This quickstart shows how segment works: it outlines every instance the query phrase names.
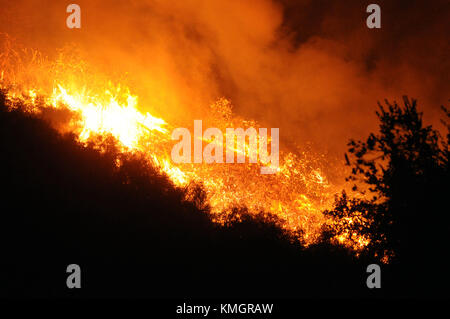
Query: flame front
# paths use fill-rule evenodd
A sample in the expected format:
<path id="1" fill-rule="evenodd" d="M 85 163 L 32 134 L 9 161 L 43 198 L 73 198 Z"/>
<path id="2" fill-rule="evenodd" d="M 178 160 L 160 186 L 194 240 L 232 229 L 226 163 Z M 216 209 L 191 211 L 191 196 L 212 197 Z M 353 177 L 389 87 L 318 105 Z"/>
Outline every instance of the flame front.
<path id="1" fill-rule="evenodd" d="M 0 57 L 1 75 L 0 87 L 6 91 L 10 106 L 14 108 L 14 101 L 19 100 L 26 105 L 30 112 L 38 113 L 41 108 L 69 109 L 75 116 L 61 129 L 73 132 L 81 142 L 93 142 L 96 135 L 112 135 L 119 143 L 122 152 L 140 152 L 146 155 L 149 161 L 167 175 L 175 185 L 184 187 L 192 183 L 201 183 L 206 193 L 213 220 L 223 223 L 233 207 L 246 207 L 250 213 L 269 212 L 279 217 L 285 230 L 297 234 L 302 234 L 300 239 L 307 245 L 315 242 L 318 238 L 322 225 L 328 222 L 321 212 L 331 207 L 334 194 L 339 191 L 338 187 L 330 183 L 324 172 L 325 158 L 308 151 L 290 152 L 280 152 L 280 165 L 276 174 L 261 175 L 259 171 L 261 163 L 253 164 L 237 164 L 176 164 L 171 160 L 170 153 L 174 143 L 171 139 L 171 131 L 176 127 L 149 113 L 142 113 L 139 109 L 139 98 L 122 85 L 114 84 L 97 74 L 93 75 L 87 71 L 87 64 L 83 61 L 65 61 L 64 55 L 60 55 L 56 61 L 50 61 L 41 57 L 38 53 L 29 51 L 19 53 L 7 47 Z M 232 114 L 230 101 L 222 98 L 212 105 L 209 112 L 205 115 L 210 123 L 224 132 L 226 127 L 257 127 L 258 123 L 246 120 Z M 360 237 L 360 248 L 368 244 L 368 239 Z M 22 54 L 30 56 L 27 63 L 17 57 Z M 345 244 L 345 235 L 337 239 Z"/>

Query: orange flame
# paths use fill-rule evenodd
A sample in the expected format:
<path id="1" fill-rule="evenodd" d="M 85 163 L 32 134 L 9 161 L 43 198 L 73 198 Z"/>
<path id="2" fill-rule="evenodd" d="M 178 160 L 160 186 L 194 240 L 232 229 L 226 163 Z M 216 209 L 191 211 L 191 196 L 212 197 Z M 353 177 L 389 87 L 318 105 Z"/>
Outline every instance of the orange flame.
<path id="1" fill-rule="evenodd" d="M 245 206 L 250 213 L 269 212 L 279 217 L 285 230 L 294 233 L 302 232 L 301 240 L 307 245 L 317 241 L 321 228 L 328 221 L 321 212 L 331 207 L 334 195 L 340 188 L 331 184 L 325 175 L 322 157 L 306 151 L 299 153 L 280 151 L 280 167 L 275 175 L 260 175 L 258 164 L 174 164 L 170 157 L 170 150 L 174 143 L 171 139 L 171 130 L 175 127 L 168 124 L 165 120 L 139 110 L 139 99 L 128 88 L 105 81 L 103 75 L 91 74 L 85 61 L 66 60 L 62 53 L 56 61 L 49 61 L 35 52 L 24 50 L 20 52 L 9 49 L 0 55 L 1 76 L 0 87 L 6 91 L 12 108 L 14 100 L 18 99 L 25 104 L 30 112 L 39 113 L 39 107 L 66 108 L 78 115 L 72 119 L 69 129 L 77 134 L 79 141 L 84 142 L 92 141 L 93 136 L 111 134 L 119 143 L 123 152 L 141 152 L 147 155 L 149 161 L 167 175 L 175 185 L 185 187 L 193 182 L 203 184 L 214 221 L 223 222 L 232 208 Z M 222 98 L 213 104 L 207 116 L 214 125 L 223 131 L 227 127 L 258 127 L 256 122 L 246 120 L 232 114 L 230 101 Z M 359 242 L 360 248 L 367 245 L 369 239 L 361 238 Z M 343 244 L 347 236 L 343 235 L 336 239 Z M 28 56 L 27 62 L 19 56 L 23 55 Z"/>

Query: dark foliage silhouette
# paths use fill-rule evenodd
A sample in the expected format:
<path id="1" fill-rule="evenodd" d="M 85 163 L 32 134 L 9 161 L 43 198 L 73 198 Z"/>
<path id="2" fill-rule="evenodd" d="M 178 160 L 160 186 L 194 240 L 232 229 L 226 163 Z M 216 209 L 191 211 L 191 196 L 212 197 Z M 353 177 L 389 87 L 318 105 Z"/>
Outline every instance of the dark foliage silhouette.
<path id="1" fill-rule="evenodd" d="M 187 190 L 174 187 L 166 177 L 150 166 L 138 155 L 119 153 L 112 138 L 104 138 L 101 149 L 78 144 L 72 135 L 62 135 L 52 128 L 52 119 L 62 114 L 43 113 L 39 119 L 21 110 L 6 110 L 4 93 L 0 93 L 0 177 L 2 188 L 0 195 L 1 215 L 0 246 L 2 254 L 0 261 L 0 296 L 9 298 L 22 297 L 60 297 L 64 298 L 109 297 L 342 297 L 398 296 L 412 293 L 397 277 L 403 273 L 394 264 L 383 267 L 383 282 L 389 283 L 380 290 L 369 290 L 366 286 L 366 266 L 374 261 L 370 256 L 355 257 L 348 249 L 325 242 L 304 248 L 279 229 L 276 217 L 262 213 L 256 217 L 246 214 L 245 208 L 236 208 L 232 214 L 229 224 L 224 227 L 211 223 L 201 187 L 194 185 L 186 201 Z M 66 266 L 73 263 L 80 264 L 82 272 L 82 288 L 70 290 L 66 286 Z M 416 290 L 428 294 L 444 294 L 443 289 L 430 290 L 430 283 L 422 282 Z"/>
<path id="2" fill-rule="evenodd" d="M 334 209 L 325 213 L 340 222 L 338 227 L 327 230 L 330 237 L 343 233 L 351 234 L 357 232 L 370 236 L 372 240 L 365 253 L 380 258 L 384 256 L 389 257 L 391 263 L 403 266 L 402 273 L 411 277 L 405 280 L 413 286 L 422 287 L 416 283 L 420 280 L 431 282 L 435 280 L 441 283 L 448 282 L 437 269 L 445 269 L 449 264 L 448 252 L 449 248 L 450 218 L 448 211 L 449 172 L 448 167 L 448 141 L 443 140 L 440 134 L 430 126 L 424 126 L 421 113 L 417 110 L 417 102 L 404 97 L 403 105 L 386 103 L 386 108 L 379 104 L 378 116 L 380 123 L 379 134 L 370 134 L 365 141 L 350 141 L 348 150 L 351 156 L 345 156 L 352 169 L 352 173 L 348 180 L 355 183 L 354 190 L 365 194 L 363 198 L 350 198 L 345 192 L 337 198 Z M 352 223 L 344 222 L 350 218 L 354 218 Z M 448 111 L 443 107 L 448 117 Z"/>

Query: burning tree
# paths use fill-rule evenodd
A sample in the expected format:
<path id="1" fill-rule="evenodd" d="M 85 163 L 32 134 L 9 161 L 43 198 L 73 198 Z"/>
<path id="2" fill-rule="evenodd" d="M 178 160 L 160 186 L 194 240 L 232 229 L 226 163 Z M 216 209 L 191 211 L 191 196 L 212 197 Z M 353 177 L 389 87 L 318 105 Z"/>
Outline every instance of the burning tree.
<path id="1" fill-rule="evenodd" d="M 346 180 L 356 183 L 352 189 L 362 196 L 351 198 L 344 192 L 336 199 L 334 209 L 324 212 L 335 221 L 331 226 L 327 226 L 325 233 L 332 238 L 337 238 L 343 241 L 354 241 L 353 237 L 358 234 L 370 239 L 366 249 L 369 255 L 377 257 L 385 262 L 391 259 L 390 257 L 406 259 L 416 256 L 418 251 L 430 251 L 430 247 L 437 247 L 449 242 L 445 235 L 449 229 L 449 216 L 441 209 L 445 207 L 448 188 L 448 138 L 444 141 L 438 131 L 429 126 L 423 126 L 422 113 L 418 112 L 416 100 L 410 100 L 404 96 L 403 105 L 391 104 L 386 100 L 386 108 L 379 103 L 379 109 L 376 113 L 380 122 L 378 134 L 370 134 L 365 141 L 352 140 L 348 143 L 350 156 L 344 155 L 348 165 L 352 166 L 352 173 Z M 449 117 L 448 109 L 442 107 Z"/>

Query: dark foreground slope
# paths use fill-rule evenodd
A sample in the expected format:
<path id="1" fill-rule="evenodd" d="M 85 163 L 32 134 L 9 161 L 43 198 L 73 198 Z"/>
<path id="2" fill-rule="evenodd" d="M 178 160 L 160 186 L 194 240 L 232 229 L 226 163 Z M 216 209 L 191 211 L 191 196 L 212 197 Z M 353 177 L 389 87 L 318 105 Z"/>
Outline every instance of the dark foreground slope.
<path id="1" fill-rule="evenodd" d="M 114 146 L 104 153 L 78 145 L 71 136 L 61 136 L 44 121 L 18 111 L 6 112 L 3 98 L 0 94 L 0 179 L 2 187 L 0 195 L 0 274 L 1 278 L 0 297 L 155 297 L 274 296 L 305 297 L 324 296 L 374 296 L 385 292 L 369 290 L 366 286 L 366 271 L 367 261 L 357 260 L 342 250 L 327 246 L 318 246 L 305 249 L 293 244 L 272 224 L 249 218 L 228 228 L 222 228 L 210 222 L 207 214 L 188 202 L 183 201 L 184 191 L 174 188 L 169 181 L 138 158 L 124 158 L 121 168 L 116 167 Z M 82 288 L 69 290 L 66 286 L 66 266 L 73 263 L 80 265 L 82 273 Z M 389 271 L 382 278 L 388 280 Z"/>

